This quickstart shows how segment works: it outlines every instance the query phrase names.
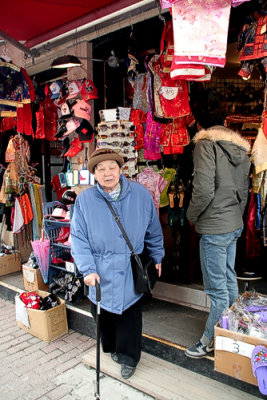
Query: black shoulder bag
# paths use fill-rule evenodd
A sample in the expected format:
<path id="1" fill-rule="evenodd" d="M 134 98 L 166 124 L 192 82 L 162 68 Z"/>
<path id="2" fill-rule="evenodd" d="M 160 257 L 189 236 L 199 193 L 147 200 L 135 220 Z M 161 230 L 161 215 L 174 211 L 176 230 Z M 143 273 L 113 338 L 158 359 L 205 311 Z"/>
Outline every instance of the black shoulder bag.
<path id="1" fill-rule="evenodd" d="M 129 248 L 131 252 L 131 264 L 134 282 L 135 290 L 138 293 L 149 293 L 154 288 L 155 284 L 158 279 L 158 273 L 153 260 L 151 257 L 149 257 L 146 250 L 140 254 L 136 254 L 130 241 L 119 219 L 111 205 L 109 201 L 104 197 L 104 199 L 108 206 L 114 218 L 120 229 Z"/>

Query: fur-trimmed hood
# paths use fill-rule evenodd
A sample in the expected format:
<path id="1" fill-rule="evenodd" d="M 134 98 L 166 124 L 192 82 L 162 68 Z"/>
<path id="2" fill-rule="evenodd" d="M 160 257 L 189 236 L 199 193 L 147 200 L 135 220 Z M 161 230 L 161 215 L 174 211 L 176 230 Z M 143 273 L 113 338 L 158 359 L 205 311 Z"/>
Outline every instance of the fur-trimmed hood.
<path id="1" fill-rule="evenodd" d="M 222 149 L 228 158 L 231 163 L 235 165 L 239 164 L 249 151 L 250 151 L 251 147 L 249 142 L 237 132 L 231 130 L 222 126 L 215 126 L 204 130 L 204 129 L 198 132 L 193 139 L 193 141 L 196 145 L 200 140 L 206 139 L 218 144 Z"/>

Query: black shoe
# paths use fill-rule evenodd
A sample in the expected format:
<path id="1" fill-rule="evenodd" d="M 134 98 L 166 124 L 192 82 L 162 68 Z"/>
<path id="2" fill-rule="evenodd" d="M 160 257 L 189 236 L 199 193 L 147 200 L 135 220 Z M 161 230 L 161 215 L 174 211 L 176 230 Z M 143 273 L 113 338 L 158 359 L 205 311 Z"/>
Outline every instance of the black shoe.
<path id="1" fill-rule="evenodd" d="M 112 353 L 111 352 L 111 357 L 113 361 L 118 363 L 119 362 L 119 358 L 116 352 Z"/>
<path id="2" fill-rule="evenodd" d="M 136 369 L 136 367 L 132 367 L 124 364 L 122 364 L 121 369 L 121 376 L 125 379 L 129 379 L 134 373 Z"/>

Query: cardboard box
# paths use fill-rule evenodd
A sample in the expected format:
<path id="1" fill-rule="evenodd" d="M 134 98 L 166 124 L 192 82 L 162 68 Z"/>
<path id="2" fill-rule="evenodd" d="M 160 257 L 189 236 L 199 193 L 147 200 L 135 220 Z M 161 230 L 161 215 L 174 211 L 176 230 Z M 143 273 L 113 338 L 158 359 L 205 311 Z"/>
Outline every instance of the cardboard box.
<path id="1" fill-rule="evenodd" d="M 263 345 L 267 348 L 267 340 L 262 338 L 255 337 L 236 332 L 221 328 L 218 323 L 215 327 L 215 362 L 214 366 L 215 370 L 248 383 L 258 386 L 257 380 L 253 374 L 251 364 L 251 357 L 254 347 L 258 345 Z"/>
<path id="2" fill-rule="evenodd" d="M 21 270 L 21 257 L 20 252 L 14 252 L 16 253 L 9 254 L 2 257 L 0 257 L 0 276 L 10 274 Z"/>
<path id="3" fill-rule="evenodd" d="M 44 283 L 43 278 L 41 272 L 39 268 L 35 269 L 30 267 L 26 265 L 22 265 L 22 269 L 24 282 L 24 287 L 26 291 L 30 291 L 41 290 L 48 291 L 48 287 L 49 285 Z"/>
<path id="4" fill-rule="evenodd" d="M 59 298 L 60 305 L 45 311 L 44 310 L 26 309 L 28 316 L 29 323 L 30 327 L 28 327 L 21 322 L 18 318 L 17 309 L 17 303 L 16 306 L 17 324 L 18 326 L 34 336 L 35 336 L 46 342 L 52 341 L 62 336 L 68 332 L 66 309 L 65 301 Z M 38 290 L 35 291 L 42 297 L 46 297 L 49 293 L 49 292 Z"/>

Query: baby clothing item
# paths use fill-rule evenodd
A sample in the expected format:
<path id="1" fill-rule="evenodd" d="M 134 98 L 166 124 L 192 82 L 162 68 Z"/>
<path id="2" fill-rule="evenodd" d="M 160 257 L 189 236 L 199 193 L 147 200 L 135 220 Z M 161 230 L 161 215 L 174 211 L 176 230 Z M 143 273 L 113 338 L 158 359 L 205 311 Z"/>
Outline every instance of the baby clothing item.
<path id="1" fill-rule="evenodd" d="M 156 209 L 159 215 L 160 195 L 161 193 L 167 185 L 169 183 L 162 176 L 155 172 L 153 168 L 146 168 L 146 169 L 137 175 L 137 182 L 138 182 L 144 185 L 150 192 L 153 198 L 154 204 Z"/>
<path id="2" fill-rule="evenodd" d="M 179 0 L 172 5 L 172 12 L 174 39 L 174 55 L 171 68 L 175 69 L 177 65 L 189 63 L 192 64 L 206 64 L 220 67 L 224 67 L 226 60 L 226 54 L 228 30 L 231 5 L 231 0 L 199 0 Z"/>
<path id="3" fill-rule="evenodd" d="M 147 157 L 151 153 L 155 153 L 155 156 L 159 155 L 160 157 L 160 144 L 161 130 L 162 128 L 160 123 L 153 120 L 152 116 L 149 111 L 147 114 L 146 123 L 146 127 L 144 137 L 145 158 L 148 159 L 156 159 Z M 150 153 L 146 153 L 146 150 L 150 152 Z"/>

